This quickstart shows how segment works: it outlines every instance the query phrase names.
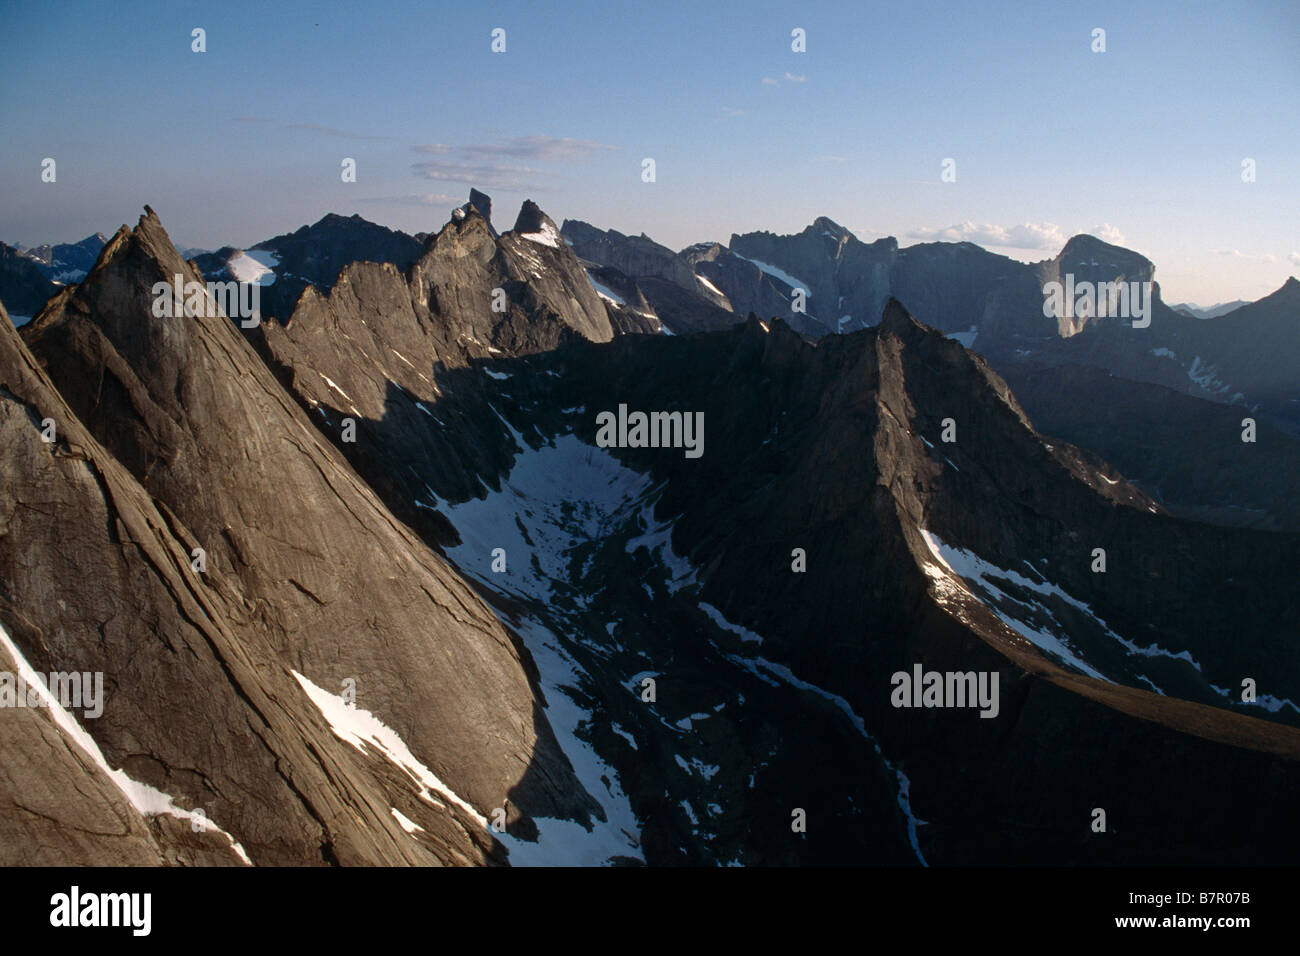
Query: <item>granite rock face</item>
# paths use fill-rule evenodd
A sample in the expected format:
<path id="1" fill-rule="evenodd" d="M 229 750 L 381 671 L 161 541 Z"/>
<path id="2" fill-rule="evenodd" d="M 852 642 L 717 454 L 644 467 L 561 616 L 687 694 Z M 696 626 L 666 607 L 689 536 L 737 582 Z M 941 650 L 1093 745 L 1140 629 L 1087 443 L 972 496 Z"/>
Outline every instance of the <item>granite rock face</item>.
<path id="1" fill-rule="evenodd" d="M 355 263 L 344 269 L 328 295 L 307 289 L 288 323 L 265 322 L 251 333 L 256 348 L 301 405 L 330 437 L 341 438 L 345 418 L 352 422 L 354 440 L 338 446 L 371 485 L 390 501 L 400 518 L 429 542 L 445 542 L 455 537 L 428 493 L 463 500 L 507 467 L 514 443 L 485 396 L 493 380 L 478 368 L 485 362 L 541 353 L 574 339 L 609 340 L 615 333 L 615 317 L 622 332 L 649 332 L 659 328 L 653 315 L 603 300 L 549 218 L 534 205 L 526 202 L 514 229 L 496 238 L 475 203 L 428 240 L 423 254 L 404 275 L 391 264 Z"/>
<path id="2" fill-rule="evenodd" d="M 725 329 L 740 321 L 728 296 L 705 276 L 697 273 L 691 259 L 655 242 L 643 234 L 638 237 L 627 236 L 615 230 L 604 231 L 578 220 L 566 220 L 561 233 L 576 253 L 594 269 L 611 270 L 616 277 L 614 284 L 626 287 L 626 295 L 641 301 L 650 312 L 674 334 Z"/>
<path id="3" fill-rule="evenodd" d="M 814 339 L 826 334 L 825 326 L 804 312 L 794 311 L 793 288 L 786 282 L 764 271 L 752 262 L 733 253 L 720 243 L 698 244 L 683 250 L 682 255 L 693 267 L 699 276 L 726 293 L 729 303 L 738 316 L 753 313 L 768 318 L 780 318 L 801 334 Z"/>
<path id="4" fill-rule="evenodd" d="M 479 816 L 478 820 L 443 794 L 419 801 L 410 774 L 372 756 L 367 761 L 383 770 L 385 831 L 417 857 L 428 857 L 387 811 L 393 806 L 424 827 L 430 811 L 446 815 L 446 825 L 425 829 L 446 846 L 445 862 L 483 861 L 504 855 L 480 820 L 503 808 L 512 832 L 526 838 L 536 834 L 536 815 L 586 819 L 593 803 L 577 783 L 542 714 L 527 668 L 511 636 L 463 580 L 394 516 L 325 438 L 232 323 L 218 312 L 179 319 L 153 318 L 151 289 L 178 272 L 193 282 L 201 278 L 175 251 L 156 217 L 148 210 L 136 228 L 117 233 L 85 282 L 62 292 L 25 331 L 27 344 L 86 431 L 164 513 L 186 545 L 180 554 L 203 548 L 209 590 L 220 595 L 243 643 L 264 650 L 262 668 L 279 670 L 271 697 L 293 701 L 296 717 L 326 726 L 289 671 L 336 696 L 351 685 L 358 706 L 392 729 L 420 763 Z M 223 821 L 252 854 L 288 862 L 322 858 L 288 845 L 288 838 L 213 805 L 212 818 Z M 240 772 L 240 764 L 219 753 L 169 752 L 162 740 L 151 747 L 160 757 L 141 761 L 156 786 L 181 766 L 196 766 L 195 780 Z M 65 603 L 99 622 L 114 619 L 111 608 L 96 616 L 80 601 Z M 94 643 L 68 633 L 68 644 L 94 656 Z M 29 649 L 37 632 L 19 627 L 14 639 Z M 46 586 L 77 577 L 66 565 Z M 340 863 L 362 851 L 331 849 Z M 336 283 L 331 295 L 347 296 L 349 285 Z M 151 614 L 121 614 L 123 625 Z M 386 267 L 361 263 L 361 273 Z M 159 639 L 175 640 L 164 625 Z M 157 736 L 172 732 L 157 723 Z M 141 734 L 133 724 L 121 733 Z"/>
<path id="5" fill-rule="evenodd" d="M 725 295 L 701 282 L 687 260 L 643 234 L 636 237 L 624 235 L 615 230 L 602 231 L 582 221 L 566 219 L 563 232 L 579 256 L 601 265 L 612 266 L 628 276 L 660 278 L 701 297 L 713 305 L 726 309 L 732 308 Z"/>
<path id="6" fill-rule="evenodd" d="M 404 271 L 421 253 L 421 244 L 416 238 L 368 221 L 356 214 L 348 217 L 330 213 L 315 223 L 258 243 L 248 251 L 270 264 L 272 282 L 262 278 L 261 315 L 265 318 L 276 318 L 282 323 L 287 321 L 304 289 L 312 287 L 323 293 L 328 292 L 342 269 L 348 264 L 359 261 L 387 262 Z M 230 246 L 217 251 L 196 256 L 195 262 L 205 278 L 221 281 L 234 278 L 230 261 L 245 253 Z"/>
<path id="7" fill-rule="evenodd" d="M 491 219 L 491 198 L 475 188 L 471 188 L 467 207 L 461 207 L 468 213 L 468 207 L 474 207 L 479 214 L 489 226 L 491 228 L 492 224 Z"/>
<path id="8" fill-rule="evenodd" d="M 807 313 L 816 319 L 826 332 L 851 331 L 874 323 L 889 296 L 889 275 L 898 247 L 894 239 L 882 239 L 870 244 L 865 243 L 825 216 L 819 217 L 798 235 L 782 236 L 762 232 L 731 236 L 730 251 L 760 265 L 766 271 L 774 270 L 789 277 L 787 282 L 808 291 Z"/>
<path id="9" fill-rule="evenodd" d="M 197 539 L 176 514 L 154 498 L 83 426 L 11 327 L 0 326 L 0 426 L 7 450 L 0 487 L 0 623 L 13 646 L 2 655 L 7 673 L 19 671 L 15 650 L 35 673 L 102 674 L 103 694 L 95 708 L 72 708 L 69 717 L 102 756 L 98 763 L 50 708 L 7 708 L 0 712 L 0 731 L 6 738 L 1 819 L 5 863 L 101 865 L 177 863 L 227 865 L 478 862 L 502 855 L 465 815 L 421 805 L 386 761 L 362 753 L 336 737 L 258 625 L 237 581 L 212 565 L 199 574 L 192 563 Z M 415 843 L 396 825 L 391 806 L 400 806 L 427 827 L 429 843 Z M 197 810 L 220 829 L 199 829 L 180 813 Z M 53 443 L 42 440 L 43 423 L 53 423 Z M 106 768 L 118 770 L 130 780 L 111 780 Z"/>

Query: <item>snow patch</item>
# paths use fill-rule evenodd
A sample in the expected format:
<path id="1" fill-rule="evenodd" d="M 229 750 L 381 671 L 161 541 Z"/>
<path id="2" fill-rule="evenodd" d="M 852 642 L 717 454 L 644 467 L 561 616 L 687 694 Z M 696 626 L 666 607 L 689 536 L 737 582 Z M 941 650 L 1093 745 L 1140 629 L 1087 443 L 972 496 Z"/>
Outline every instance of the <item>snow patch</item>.
<path id="1" fill-rule="evenodd" d="M 1229 391 L 1230 386 L 1222 382 L 1216 377 L 1217 367 L 1209 364 L 1203 365 L 1200 356 L 1195 356 L 1187 374 L 1190 379 L 1204 390 L 1221 394 Z"/>
<path id="2" fill-rule="evenodd" d="M 714 284 L 705 277 L 697 273 L 696 276 L 699 281 L 710 291 L 717 295 L 725 298 L 725 294 L 720 291 Z"/>
<path id="3" fill-rule="evenodd" d="M 540 245 L 559 249 L 561 241 L 561 237 L 553 225 L 549 222 L 544 222 L 541 229 L 537 232 L 520 234 L 521 238 Z"/>
<path id="4" fill-rule="evenodd" d="M 415 757 L 398 734 L 369 712 L 345 701 L 342 697 L 326 691 L 295 670 L 291 672 L 302 688 L 328 722 L 334 734 L 363 753 L 369 753 L 368 747 L 374 747 L 381 755 L 406 772 L 419 787 L 420 797 L 433 802 L 432 793 L 436 793 L 463 810 L 485 830 L 488 826 L 487 818 L 447 786 L 424 764 Z"/>
<path id="5" fill-rule="evenodd" d="M 969 330 L 964 332 L 955 332 L 947 333 L 947 337 L 957 341 L 965 348 L 970 349 L 979 334 L 976 326 L 971 326 Z"/>
<path id="6" fill-rule="evenodd" d="M 762 643 L 763 639 L 760 635 L 741 626 L 733 624 L 725 618 L 717 608 L 707 602 L 700 602 L 699 607 L 718 627 L 737 635 L 742 641 L 758 643 Z"/>
<path id="7" fill-rule="evenodd" d="M 227 262 L 227 269 L 233 278 L 240 283 L 252 283 L 261 286 L 269 286 L 277 280 L 273 268 L 279 264 L 279 256 L 270 250 L 255 249 L 247 251 L 239 251 L 232 255 Z"/>
<path id="8" fill-rule="evenodd" d="M 623 306 L 627 304 L 624 299 L 612 290 L 591 276 L 589 270 L 586 274 L 593 288 L 601 298 L 605 299 L 616 306 Z"/>
<path id="9" fill-rule="evenodd" d="M 1201 666 L 1188 651 L 1172 652 L 1153 643 L 1144 647 L 1117 634 L 1085 603 L 1074 598 L 1058 586 L 1046 581 L 1035 582 L 1014 571 L 999 568 L 968 551 L 950 546 L 923 527 L 921 532 L 931 553 L 948 573 L 961 580 L 972 583 L 995 598 L 1024 606 L 1026 601 L 1008 596 L 989 579 L 998 578 L 1041 595 L 1056 597 L 1088 617 L 1108 636 L 1123 646 L 1130 654 L 1148 657 L 1161 657 L 1182 660 L 1201 672 Z M 1110 680 L 1078 657 L 1065 639 L 1015 619 L 989 604 L 989 609 L 1011 628 L 1045 651 L 1085 673 L 1104 680 Z M 1045 605 L 1034 601 L 1034 609 L 1055 622 L 1056 618 Z"/>
<path id="10" fill-rule="evenodd" d="M 565 435 L 535 450 L 523 442 L 500 491 L 445 508 L 463 543 L 447 552 L 462 572 L 499 592 L 510 593 L 540 605 L 549 604 L 555 588 L 567 586 L 574 548 L 601 537 L 627 519 L 627 508 L 637 507 L 649 489 L 650 479 L 622 466 L 608 451 L 584 444 L 573 435 Z M 641 858 L 639 825 L 615 772 L 578 733 L 592 721 L 592 714 L 574 699 L 584 674 L 552 631 L 526 615 L 507 623 L 521 635 L 537 666 L 547 703 L 546 715 L 583 788 L 603 807 L 605 821 L 594 820 L 591 831 L 574 821 L 534 818 L 540 832 L 539 842 L 509 841 L 512 863 L 527 865 L 602 865 L 615 856 Z M 501 547 L 511 556 L 529 556 L 509 565 L 509 572 L 497 575 L 490 570 L 492 549 Z"/>
<path id="11" fill-rule="evenodd" d="M 417 832 L 424 832 L 423 828 L 406 817 L 395 808 L 391 808 L 391 812 L 403 830 L 409 834 L 413 834 Z"/>
<path id="12" fill-rule="evenodd" d="M 26 683 L 29 693 L 34 693 L 49 712 L 56 725 L 99 767 L 133 807 L 143 816 L 172 816 L 189 823 L 197 830 L 215 832 L 227 838 L 234 853 L 247 865 L 254 865 L 240 844 L 227 832 L 215 824 L 205 814 L 178 808 L 171 796 L 148 785 L 135 780 L 122 771 L 111 767 L 94 739 L 48 690 L 45 680 L 35 672 L 3 626 L 0 624 L 0 645 L 8 651 L 22 680 Z"/>
<path id="13" fill-rule="evenodd" d="M 802 289 L 810 295 L 809 286 L 790 274 L 770 264 L 743 256 L 736 253 L 738 257 L 752 263 L 765 273 L 774 277 L 793 288 Z"/>
<path id="14" fill-rule="evenodd" d="M 923 527 L 921 533 L 933 557 L 952 576 L 972 584 L 996 598 L 1022 605 L 1026 602 L 1011 598 L 988 579 L 998 578 L 1039 594 L 1059 597 L 1101 623 L 1086 605 L 1075 600 L 1057 586 L 1033 581 L 1014 571 L 1000 568 L 963 549 L 951 547 Z M 1052 657 L 1086 674 L 1104 680 L 1109 679 L 1081 659 L 1064 638 L 1012 617 L 986 601 L 989 609 L 1005 624 Z M 1034 601 L 1034 608 L 1055 620 L 1045 605 Z"/>
<path id="15" fill-rule="evenodd" d="M 349 402 L 353 401 L 333 380 L 323 374 L 318 372 L 318 373 L 328 386 Z"/>

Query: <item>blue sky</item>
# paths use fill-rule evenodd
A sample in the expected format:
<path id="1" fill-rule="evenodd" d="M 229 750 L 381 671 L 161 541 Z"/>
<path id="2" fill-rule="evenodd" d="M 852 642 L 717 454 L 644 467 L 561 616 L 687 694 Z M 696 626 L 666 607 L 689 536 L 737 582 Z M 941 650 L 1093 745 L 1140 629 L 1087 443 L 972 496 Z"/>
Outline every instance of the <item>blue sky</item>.
<path id="1" fill-rule="evenodd" d="M 795 233 L 824 213 L 867 239 L 894 234 L 904 245 L 933 238 L 966 239 L 1026 261 L 1052 257 L 1070 234 L 1091 231 L 1150 256 L 1168 301 L 1212 302 L 1267 294 L 1300 269 L 1300 5 L 1295 2 L 1047 3 L 508 3 L 62 4 L 57 7 L 6 1 L 0 20 L 0 241 L 69 241 L 135 221 L 144 202 L 152 205 L 179 246 L 248 245 L 333 213 L 356 214 L 409 232 L 438 230 L 474 183 L 493 196 L 496 225 L 508 229 L 523 198 L 533 198 L 559 222 L 570 217 L 651 237 L 674 248 L 756 229 Z M 57 161 L 57 183 L 39 179 L 44 157 Z M 357 182 L 340 181 L 344 157 L 357 160 Z M 506 29 L 506 53 L 491 52 L 491 30 Z M 794 27 L 807 31 L 807 53 L 790 50 Z M 194 27 L 206 29 L 207 52 L 190 51 Z M 939 182 L 944 158 L 956 160 L 956 182 Z M 1095 27 L 1106 29 L 1106 53 L 1090 50 Z M 641 162 L 656 160 L 656 183 L 641 182 Z M 1241 182 L 1241 162 L 1255 159 L 1256 182 Z"/>

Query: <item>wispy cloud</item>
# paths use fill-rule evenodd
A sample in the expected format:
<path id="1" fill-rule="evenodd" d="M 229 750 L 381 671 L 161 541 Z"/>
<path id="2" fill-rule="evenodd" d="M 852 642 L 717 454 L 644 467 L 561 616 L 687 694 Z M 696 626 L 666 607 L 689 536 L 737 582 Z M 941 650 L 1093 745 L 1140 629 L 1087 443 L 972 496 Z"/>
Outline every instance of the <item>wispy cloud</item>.
<path id="1" fill-rule="evenodd" d="M 980 245 L 1039 250 L 1058 250 L 1069 239 L 1056 225 L 1048 223 L 1025 223 L 1007 227 L 993 224 L 978 224 L 968 220 L 945 228 L 933 229 L 918 229 L 909 233 L 909 237 L 925 241 L 972 242 Z"/>
<path id="2" fill-rule="evenodd" d="M 1300 265 L 1300 252 L 1293 251 L 1287 256 L 1288 260 L 1291 264 Z"/>
<path id="3" fill-rule="evenodd" d="M 870 243 L 878 239 L 885 238 L 891 235 L 891 233 L 860 227 L 845 225 L 846 229 L 861 241 Z"/>
<path id="4" fill-rule="evenodd" d="M 971 242 L 984 246 L 1043 251 L 1059 251 L 1071 236 L 1053 223 L 1024 223 L 1007 226 L 992 224 L 978 224 L 968 220 L 945 228 L 935 229 L 917 229 L 908 234 L 909 238 L 925 241 Z M 1115 227 L 1108 224 L 1101 224 L 1084 231 L 1111 244 L 1124 245 L 1124 235 Z"/>
<path id="5" fill-rule="evenodd" d="M 1125 237 L 1119 229 L 1107 223 L 1103 223 L 1088 230 L 1090 234 L 1110 244 L 1122 246 L 1126 243 Z"/>
<path id="6" fill-rule="evenodd" d="M 428 179 L 512 191 L 546 190 L 546 182 L 561 178 L 558 172 L 530 165 L 534 163 L 570 163 L 583 162 L 618 150 L 617 146 L 593 141 L 537 134 L 493 142 L 452 145 L 443 143 L 416 144 L 411 149 L 419 154 L 446 158 L 416 162 L 412 167 L 416 174 Z"/>
<path id="7" fill-rule="evenodd" d="M 412 168 L 420 177 L 441 182 L 453 182 L 485 188 L 512 191 L 540 190 L 547 187 L 538 184 L 555 177 L 556 173 L 525 166 L 491 163 L 480 163 L 453 161 L 441 162 L 427 161 L 413 164 Z"/>
<path id="8" fill-rule="evenodd" d="M 448 194 L 438 193 L 424 193 L 382 197 L 368 197 L 355 200 L 355 202 L 368 204 L 414 206 L 426 207 L 431 206 L 443 206 L 449 203 L 454 205 L 460 203 L 463 199 Z"/>
<path id="9" fill-rule="evenodd" d="M 586 160 L 610 152 L 616 151 L 619 147 L 594 141 L 542 135 L 531 135 L 492 143 L 459 145 L 455 146 L 440 143 L 415 145 L 414 149 L 418 152 L 437 155 L 454 155 L 462 158 L 495 161 L 504 159 L 517 160 L 563 162 Z"/>
<path id="10" fill-rule="evenodd" d="M 761 81 L 763 85 L 774 86 L 779 86 L 782 82 L 800 84 L 805 83 L 807 79 L 805 75 L 797 75 L 787 71 L 780 77 L 763 77 Z"/>

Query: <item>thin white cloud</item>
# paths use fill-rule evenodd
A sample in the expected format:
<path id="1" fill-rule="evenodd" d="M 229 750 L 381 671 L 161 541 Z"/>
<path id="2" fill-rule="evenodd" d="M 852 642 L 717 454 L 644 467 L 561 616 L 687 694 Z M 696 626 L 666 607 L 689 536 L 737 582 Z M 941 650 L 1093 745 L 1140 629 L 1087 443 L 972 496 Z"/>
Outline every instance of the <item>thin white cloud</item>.
<path id="1" fill-rule="evenodd" d="M 1009 226 L 965 221 L 945 228 L 915 230 L 908 234 L 909 238 L 925 241 L 970 242 L 985 246 L 1038 251 L 1059 251 L 1071 236 L 1054 223 L 1022 223 Z M 1124 236 L 1117 228 L 1108 224 L 1100 224 L 1086 231 L 1090 234 L 1114 245 L 1125 245 Z"/>
<path id="2" fill-rule="evenodd" d="M 617 150 L 615 146 L 594 141 L 543 135 L 530 135 L 491 143 L 452 145 L 438 143 L 417 145 L 413 148 L 418 152 L 436 155 L 453 155 L 466 160 L 484 160 L 488 161 L 515 160 L 559 162 L 564 161 L 579 161 Z"/>
<path id="3" fill-rule="evenodd" d="M 562 163 L 581 162 L 618 150 L 617 146 L 593 141 L 537 134 L 493 142 L 464 144 L 426 143 L 412 146 L 413 152 L 445 159 L 419 161 L 411 167 L 421 177 L 441 182 L 457 182 L 479 187 L 516 191 L 545 190 L 547 182 L 560 178 L 559 173 L 529 164 L 533 163 Z"/>
<path id="4" fill-rule="evenodd" d="M 925 241 L 972 242 L 980 245 L 1033 250 L 1059 250 L 1069 238 L 1056 225 L 1049 223 L 1025 223 L 1006 227 L 993 224 L 978 224 L 968 220 L 945 228 L 935 229 L 918 229 L 910 232 L 908 237 Z"/>
<path id="5" fill-rule="evenodd" d="M 368 197 L 354 200 L 359 203 L 413 206 L 442 206 L 448 203 L 456 204 L 462 202 L 460 198 L 448 194 L 438 193 L 425 193 L 383 197 Z"/>
<path id="6" fill-rule="evenodd" d="M 853 235 L 861 241 L 868 243 L 884 238 L 887 238 L 892 234 L 874 229 L 860 228 L 845 224 L 845 228 Z"/>
<path id="7" fill-rule="evenodd" d="M 484 188 L 517 191 L 539 190 L 546 188 L 538 183 L 551 178 L 556 174 L 532 167 L 495 163 L 450 161 L 446 162 L 428 162 L 413 163 L 412 168 L 417 175 L 439 182 L 454 182 Z"/>
<path id="8" fill-rule="evenodd" d="M 1125 239 L 1121 231 L 1117 228 L 1107 223 L 1095 226 L 1089 230 L 1090 234 L 1104 241 L 1113 245 L 1121 246 L 1125 245 Z"/>

